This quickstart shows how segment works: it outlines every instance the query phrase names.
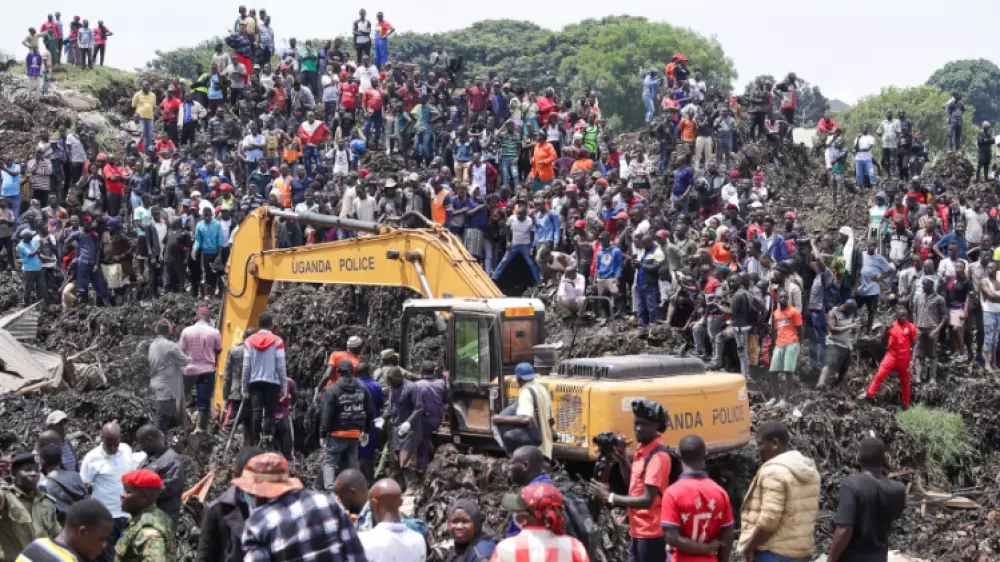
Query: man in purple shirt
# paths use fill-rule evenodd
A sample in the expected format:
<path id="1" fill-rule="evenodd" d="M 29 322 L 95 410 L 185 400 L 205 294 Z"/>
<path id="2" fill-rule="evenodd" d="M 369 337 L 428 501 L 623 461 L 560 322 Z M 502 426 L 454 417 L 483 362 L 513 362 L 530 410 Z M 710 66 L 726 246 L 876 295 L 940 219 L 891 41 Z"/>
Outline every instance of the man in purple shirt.
<path id="1" fill-rule="evenodd" d="M 429 461 L 431 435 L 441 426 L 446 400 L 446 385 L 444 379 L 437 375 L 436 368 L 433 362 L 424 361 L 421 366 L 420 380 L 416 384 L 416 393 L 418 402 L 422 405 L 421 433 L 417 456 L 418 471 L 423 472 L 426 468 Z"/>
<path id="2" fill-rule="evenodd" d="M 32 92 L 35 93 L 39 92 L 41 88 L 41 78 L 43 62 L 37 45 L 33 45 L 26 58 L 26 66 L 29 83 Z"/>
<path id="3" fill-rule="evenodd" d="M 210 324 L 211 310 L 203 305 L 197 309 L 195 325 L 185 328 L 180 335 L 179 347 L 192 361 L 183 369 L 184 379 L 185 395 L 189 396 L 193 388 L 195 392 L 198 417 L 196 433 L 204 431 L 211 417 L 211 403 L 214 387 L 217 356 L 222 350 L 221 333 Z"/>

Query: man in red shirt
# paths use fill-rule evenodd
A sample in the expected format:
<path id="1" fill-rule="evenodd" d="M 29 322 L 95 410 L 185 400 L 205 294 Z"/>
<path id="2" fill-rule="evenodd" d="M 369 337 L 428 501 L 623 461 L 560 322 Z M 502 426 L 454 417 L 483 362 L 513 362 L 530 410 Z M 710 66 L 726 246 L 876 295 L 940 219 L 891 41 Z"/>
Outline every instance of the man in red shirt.
<path id="1" fill-rule="evenodd" d="M 371 78 L 371 87 L 366 90 L 362 97 L 362 102 L 366 112 L 367 117 L 364 126 L 364 134 L 369 149 L 377 149 L 382 130 L 383 122 L 383 103 L 384 93 L 380 86 L 380 82 L 378 78 Z M 374 136 L 371 130 L 374 125 Z"/>
<path id="2" fill-rule="evenodd" d="M 666 430 L 667 414 L 662 405 L 647 399 L 637 399 L 632 402 L 637 447 L 631 463 L 631 472 L 628 497 L 612 494 L 606 484 L 593 480 L 589 485 L 590 492 L 595 498 L 611 507 L 618 506 L 628 508 L 629 530 L 631 538 L 629 560 L 645 562 L 666 562 L 664 531 L 661 525 L 661 507 L 663 494 L 669 484 L 671 468 L 671 459 L 667 449 L 664 445 L 661 433 Z M 623 458 L 619 461 L 627 466 L 627 460 Z"/>
<path id="3" fill-rule="evenodd" d="M 671 562 L 728 562 L 734 536 L 733 526 L 734 522 L 731 504 L 727 493 L 709 477 L 705 469 L 707 450 L 704 440 L 696 435 L 688 435 L 679 442 L 679 450 L 684 470 L 677 481 L 668 488 L 663 497 L 661 518 L 666 542 L 675 551 Z"/>
<path id="4" fill-rule="evenodd" d="M 402 100 L 407 113 L 410 113 L 420 100 L 420 93 L 416 88 L 412 79 L 408 79 L 403 87 L 399 88 L 396 93 L 398 97 Z"/>
<path id="5" fill-rule="evenodd" d="M 480 120 L 488 120 L 487 107 L 487 103 L 490 93 L 489 89 L 484 87 L 482 77 L 478 76 L 475 79 L 475 86 L 467 89 L 470 113 L 470 118 L 469 123 L 475 124 Z"/>
<path id="6" fill-rule="evenodd" d="M 176 90 L 171 86 L 167 88 L 166 96 L 160 104 L 159 108 L 164 128 L 170 140 L 176 145 L 180 144 L 178 124 L 178 116 L 181 105 L 181 101 L 175 96 Z"/>
<path id="7" fill-rule="evenodd" d="M 124 176 L 122 169 L 117 166 L 116 159 L 114 155 L 109 154 L 105 165 L 103 171 L 107 196 L 107 206 L 106 210 L 109 217 L 118 217 L 121 210 L 124 196 L 123 186 Z"/>
<path id="8" fill-rule="evenodd" d="M 895 309 L 896 315 L 896 321 L 889 326 L 883 337 L 883 344 L 887 345 L 887 351 L 872 382 L 862 400 L 871 403 L 875 395 L 886 378 L 894 371 L 898 373 L 900 379 L 901 401 L 904 409 L 909 408 L 910 396 L 910 369 L 912 344 L 918 334 L 917 328 L 908 319 L 908 312 L 906 306 L 902 304 L 897 304 Z"/>

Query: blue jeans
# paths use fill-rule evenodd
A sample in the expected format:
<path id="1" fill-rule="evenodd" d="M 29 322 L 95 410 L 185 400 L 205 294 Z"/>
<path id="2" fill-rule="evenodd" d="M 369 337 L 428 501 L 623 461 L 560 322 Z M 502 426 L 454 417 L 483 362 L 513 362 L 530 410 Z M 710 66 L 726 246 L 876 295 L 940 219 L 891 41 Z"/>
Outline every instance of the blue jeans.
<path id="1" fill-rule="evenodd" d="M 304 146 L 304 164 L 306 168 L 306 175 L 311 178 L 316 176 L 322 165 L 321 163 L 320 150 L 314 146 Z"/>
<path id="2" fill-rule="evenodd" d="M 868 176 L 870 185 L 874 186 L 876 183 L 873 164 L 871 160 L 855 160 L 856 170 L 856 177 L 857 185 L 859 188 L 864 186 L 864 178 Z"/>
<path id="3" fill-rule="evenodd" d="M 488 276 L 492 275 L 495 258 L 496 244 L 489 240 L 484 240 L 484 253 L 483 266 L 485 271 Z"/>
<path id="4" fill-rule="evenodd" d="M 4 196 L 10 205 L 16 220 L 19 219 L 21 212 L 21 196 L 19 192 L 17 195 L 12 195 Z"/>
<path id="5" fill-rule="evenodd" d="M 645 121 L 648 123 L 653 119 L 654 111 L 654 102 L 653 98 L 647 96 L 643 96 L 643 101 L 645 105 L 646 111 Z"/>
<path id="6" fill-rule="evenodd" d="M 660 152 L 658 166 L 658 172 L 660 176 L 664 176 L 668 168 L 674 149 L 673 147 L 665 149 L 661 149 Z"/>
<path id="7" fill-rule="evenodd" d="M 814 344 L 810 349 L 810 359 L 813 365 L 818 368 L 822 368 L 825 364 L 826 356 L 826 347 L 827 323 L 828 319 L 827 315 L 824 311 L 812 310 L 810 315 L 814 336 Z"/>
<path id="8" fill-rule="evenodd" d="M 377 148 L 379 140 L 381 135 L 383 123 L 383 116 L 382 111 L 374 111 L 366 120 L 364 126 L 364 134 L 369 148 Z M 371 135 L 371 129 L 374 124 L 374 136 Z"/>
<path id="9" fill-rule="evenodd" d="M 648 324 L 654 324 L 658 322 L 659 302 L 659 290 L 657 286 L 651 287 L 639 286 L 637 289 L 637 315 L 639 327 L 644 327 Z M 647 271 L 644 275 L 650 275 Z"/>
<path id="10" fill-rule="evenodd" d="M 756 562 L 807 562 L 810 558 L 792 558 L 779 555 L 769 551 L 763 551 L 759 550 L 754 552 L 754 558 Z"/>
<path id="11" fill-rule="evenodd" d="M 323 462 L 322 466 L 324 485 L 327 489 L 332 489 L 337 474 L 347 469 L 358 468 L 359 464 L 358 458 L 359 440 L 350 438 L 342 438 L 331 436 L 325 436 L 326 441 L 323 453 Z"/>
<path id="12" fill-rule="evenodd" d="M 100 267 L 94 272 L 94 265 L 78 262 L 77 267 L 77 272 L 76 289 L 78 296 L 86 296 L 92 283 L 99 298 L 107 300 L 109 295 L 107 285 Z"/>
<path id="13" fill-rule="evenodd" d="M 214 390 L 214 386 L 215 372 L 211 371 L 194 375 L 185 375 L 184 380 L 187 393 L 193 388 L 195 396 L 196 409 L 201 415 L 206 416 L 210 414 L 211 408 L 211 403 Z"/>
<path id="14" fill-rule="evenodd" d="M 224 163 L 227 161 L 228 153 L 228 144 L 219 144 L 213 143 L 212 146 L 213 152 L 213 156 L 219 161 Z"/>
<path id="15" fill-rule="evenodd" d="M 662 536 L 653 538 L 631 538 L 630 542 L 628 562 L 666 562 L 666 547 L 665 538 Z"/>
<path id="16" fill-rule="evenodd" d="M 731 132 L 729 135 L 719 134 L 717 136 L 715 159 L 717 165 L 721 163 L 724 156 L 727 170 L 732 167 L 733 138 Z"/>
<path id="17" fill-rule="evenodd" d="M 500 163 L 501 185 L 508 185 L 512 190 L 515 189 L 518 182 L 518 167 L 517 158 L 512 159 L 501 159 Z"/>
<path id="18" fill-rule="evenodd" d="M 432 131 L 429 130 L 425 131 L 418 131 L 415 136 L 415 140 L 414 144 L 415 148 L 415 152 L 418 158 L 424 158 L 429 162 L 434 157 L 432 145 L 433 137 Z"/>
<path id="19" fill-rule="evenodd" d="M 148 151 L 154 147 L 153 133 L 154 129 L 154 123 L 152 119 L 139 118 L 142 132 L 142 139 L 144 151 Z"/>
<path id="20" fill-rule="evenodd" d="M 494 271 L 492 277 L 494 280 L 499 279 L 505 269 L 511 260 L 516 256 L 522 256 L 527 263 L 532 273 L 536 284 L 541 282 L 540 273 L 536 262 L 531 254 L 532 245 L 528 244 L 518 244 L 510 247 L 506 253 L 498 266 Z"/>

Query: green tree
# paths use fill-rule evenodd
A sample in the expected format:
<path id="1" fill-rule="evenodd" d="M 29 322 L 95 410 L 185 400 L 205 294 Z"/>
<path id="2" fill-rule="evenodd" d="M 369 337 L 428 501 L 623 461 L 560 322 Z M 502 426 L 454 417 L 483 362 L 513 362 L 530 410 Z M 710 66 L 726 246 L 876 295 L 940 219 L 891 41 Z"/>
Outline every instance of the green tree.
<path id="1" fill-rule="evenodd" d="M 215 46 L 220 42 L 224 43 L 223 39 L 217 37 L 205 40 L 192 47 L 186 47 L 168 51 L 156 51 L 156 57 L 151 61 L 147 63 L 147 67 L 165 72 L 171 75 L 189 79 L 197 79 L 195 65 L 202 64 L 205 70 L 209 70 L 212 56 L 215 51 Z"/>
<path id="2" fill-rule="evenodd" d="M 883 89 L 881 93 L 860 99 L 857 104 L 843 113 L 839 122 L 844 131 L 844 137 L 848 146 L 853 146 L 853 140 L 859 133 L 862 124 L 868 124 L 872 134 L 884 118 L 886 110 L 904 110 L 928 148 L 938 150 L 945 148 L 947 144 L 947 116 L 942 108 L 951 96 L 935 87 L 926 85 L 906 88 L 891 87 Z M 964 133 L 966 148 L 972 147 L 977 130 L 972 125 L 973 110 L 969 108 L 965 114 L 965 126 Z"/>
<path id="3" fill-rule="evenodd" d="M 829 109 L 829 101 L 822 93 L 818 86 L 812 86 L 807 82 L 800 80 L 800 88 L 798 94 L 798 109 L 796 113 L 795 125 L 804 126 L 810 126 L 815 124 Z"/>
<path id="4" fill-rule="evenodd" d="M 1000 118 L 1000 68 L 991 61 L 984 59 L 968 59 L 964 60 L 951 61 L 933 73 L 926 84 L 939 88 L 945 92 L 959 91 L 965 94 L 967 102 L 976 108 L 974 116 L 975 123 L 979 124 L 983 121 L 997 122 Z"/>

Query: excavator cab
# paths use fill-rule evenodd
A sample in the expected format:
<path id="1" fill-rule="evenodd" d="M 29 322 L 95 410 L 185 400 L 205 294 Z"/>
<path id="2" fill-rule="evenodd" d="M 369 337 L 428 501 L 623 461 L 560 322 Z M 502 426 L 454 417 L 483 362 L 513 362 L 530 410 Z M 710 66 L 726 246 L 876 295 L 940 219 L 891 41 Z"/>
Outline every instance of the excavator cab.
<path id="1" fill-rule="evenodd" d="M 504 375 L 511 376 L 517 363 L 534 361 L 535 347 L 545 341 L 544 303 L 536 299 L 518 298 L 471 299 L 414 299 L 404 303 L 401 330 L 401 364 L 411 371 L 417 371 L 421 362 L 428 359 L 442 365 L 449 381 L 451 405 L 441 432 L 451 435 L 453 442 L 466 443 L 492 439 L 491 416 L 500 412 L 509 401 L 503 380 Z M 440 334 L 433 335 L 437 328 L 443 328 Z M 433 324 L 437 326 L 428 331 L 426 327 Z"/>

